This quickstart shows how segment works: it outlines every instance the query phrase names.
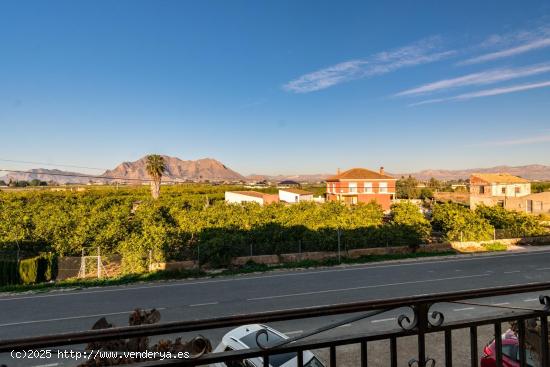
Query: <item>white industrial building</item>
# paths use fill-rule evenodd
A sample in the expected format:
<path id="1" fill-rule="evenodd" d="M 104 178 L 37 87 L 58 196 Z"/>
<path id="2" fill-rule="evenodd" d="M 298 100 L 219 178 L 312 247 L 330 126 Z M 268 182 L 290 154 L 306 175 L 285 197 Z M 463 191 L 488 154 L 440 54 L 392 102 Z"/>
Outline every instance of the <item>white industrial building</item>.
<path id="1" fill-rule="evenodd" d="M 284 189 L 279 189 L 279 200 L 283 202 L 291 203 L 295 203 L 307 201 L 313 201 L 313 193 L 304 190 L 293 188 L 288 188 Z"/>

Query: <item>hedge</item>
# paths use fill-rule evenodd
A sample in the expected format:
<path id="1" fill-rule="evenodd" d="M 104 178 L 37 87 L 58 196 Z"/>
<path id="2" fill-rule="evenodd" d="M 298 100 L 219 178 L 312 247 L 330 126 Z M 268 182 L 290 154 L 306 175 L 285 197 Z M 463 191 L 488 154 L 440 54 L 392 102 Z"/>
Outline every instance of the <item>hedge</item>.
<path id="1" fill-rule="evenodd" d="M 35 257 L 20 260 L 19 262 L 15 261 L 4 260 L 0 261 L 0 285 L 23 284 L 32 284 L 54 280 L 57 275 L 57 256 L 53 254 L 43 254 Z"/>

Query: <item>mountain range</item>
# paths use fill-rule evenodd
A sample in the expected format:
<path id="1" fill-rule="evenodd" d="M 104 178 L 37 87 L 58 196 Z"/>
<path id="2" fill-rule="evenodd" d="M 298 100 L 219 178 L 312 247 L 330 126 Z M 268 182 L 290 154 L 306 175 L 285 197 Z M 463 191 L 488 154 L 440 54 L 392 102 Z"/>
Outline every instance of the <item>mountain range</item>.
<path id="1" fill-rule="evenodd" d="M 211 158 L 207 158 L 196 160 L 183 160 L 176 157 L 164 156 L 166 166 L 166 170 L 163 176 L 163 180 L 180 182 L 189 181 L 249 181 L 262 181 L 279 182 L 285 180 L 291 180 L 299 182 L 320 182 L 333 174 L 276 175 L 264 175 L 254 174 L 246 177 L 231 169 L 219 161 Z M 147 180 L 149 177 L 146 171 L 146 158 L 143 157 L 136 161 L 122 163 L 110 170 L 106 170 L 103 174 L 95 176 L 76 172 L 71 172 L 54 169 L 37 168 L 21 172 L 11 172 L 0 179 L 7 182 L 11 179 L 17 181 L 29 181 L 35 179 L 48 182 L 54 181 L 60 184 L 72 183 L 77 184 L 86 184 L 92 182 L 106 183 L 113 180 L 117 181 L 132 180 Z M 433 177 L 440 180 L 450 180 L 467 179 L 473 172 L 505 172 L 532 180 L 550 180 L 550 166 L 533 164 L 521 166 L 499 166 L 487 168 L 464 169 L 460 170 L 432 169 L 409 173 L 389 174 L 395 177 L 412 176 L 420 180 L 427 180 Z"/>

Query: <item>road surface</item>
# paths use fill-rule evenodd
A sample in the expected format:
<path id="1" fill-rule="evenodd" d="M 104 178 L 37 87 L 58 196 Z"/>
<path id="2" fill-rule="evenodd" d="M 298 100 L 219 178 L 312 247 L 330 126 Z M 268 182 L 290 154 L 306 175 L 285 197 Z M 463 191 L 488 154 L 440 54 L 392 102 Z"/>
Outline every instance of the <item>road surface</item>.
<path id="1" fill-rule="evenodd" d="M 458 257 L 385 264 L 372 264 L 311 270 L 277 272 L 222 278 L 176 281 L 32 294 L 6 295 L 0 297 L 0 338 L 13 338 L 89 329 L 97 319 L 104 316 L 117 326 L 127 325 L 128 314 L 136 308 L 161 310 L 162 321 L 186 320 L 360 301 L 520 284 L 531 282 L 550 281 L 550 251 L 543 250 L 487 256 Z M 400 309 L 366 320 L 341 327 L 331 332 L 348 334 L 360 330 L 389 330 L 395 328 Z M 336 316 L 274 323 L 273 327 L 290 335 L 296 335 L 346 316 Z M 451 304 L 440 304 L 435 307 L 444 313 L 447 320 L 465 319 L 500 311 L 488 308 Z M 486 301 L 498 305 L 513 305 L 521 307 L 538 307 L 538 294 L 520 294 Z M 212 339 L 214 346 L 226 330 L 212 330 L 202 334 Z M 55 365 L 58 361 L 50 363 L 13 363 L 7 365 Z M 0 362 L 5 363 L 7 355 Z"/>

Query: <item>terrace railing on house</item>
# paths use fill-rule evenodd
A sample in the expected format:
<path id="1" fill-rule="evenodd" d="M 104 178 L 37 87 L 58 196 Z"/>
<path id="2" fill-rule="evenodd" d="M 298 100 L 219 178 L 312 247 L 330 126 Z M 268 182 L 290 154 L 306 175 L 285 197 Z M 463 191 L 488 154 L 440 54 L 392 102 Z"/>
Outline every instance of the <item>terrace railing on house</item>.
<path id="1" fill-rule="evenodd" d="M 439 294 L 407 297 L 260 313 L 199 320 L 173 322 L 129 327 L 125 327 L 16 339 L 0 339 L 0 353 L 9 353 L 15 350 L 23 350 L 60 347 L 127 338 L 181 333 L 196 334 L 215 329 L 226 329 L 247 324 L 268 324 L 273 322 L 339 315 L 340 320 L 276 343 L 265 344 L 265 334 L 260 331 L 255 335 L 258 348 L 214 353 L 199 352 L 186 359 L 152 360 L 138 364 L 145 366 L 195 366 L 225 363 L 229 366 L 254 364 L 230 364 L 236 361 L 250 360 L 261 361 L 263 366 L 270 366 L 276 354 L 295 353 L 298 367 L 304 366 L 305 350 L 326 350 L 327 365 L 333 367 L 342 365 L 338 358 L 337 348 L 348 345 L 358 345 L 355 366 L 370 366 L 372 354 L 367 356 L 370 344 L 386 340 L 387 349 L 379 349 L 376 354 L 388 356 L 389 366 L 448 366 L 457 365 L 478 367 L 480 359 L 478 329 L 491 327 L 495 336 L 494 366 L 503 366 L 503 348 L 501 335 L 507 322 L 514 322 L 517 327 L 517 366 L 549 366 L 548 317 L 550 310 L 550 283 L 546 282 Z M 340 326 L 358 323 L 362 320 L 372 320 L 376 315 L 398 312 L 394 325 L 387 330 L 377 331 L 370 327 L 371 321 L 351 335 L 323 336 L 325 332 Z M 455 319 L 447 317 L 445 309 L 450 311 L 459 306 L 464 309 L 476 307 L 492 311 L 467 319 Z M 495 297 L 510 297 L 531 292 L 538 296 L 536 302 L 524 302 L 519 306 L 514 306 L 512 302 L 495 302 Z M 414 341 L 414 347 L 406 358 L 397 359 L 403 352 L 399 344 L 407 338 Z M 537 346 L 526 336 L 535 320 L 540 332 Z M 466 358 L 457 363 L 452 356 L 458 347 L 468 349 Z M 460 340 L 460 346 L 452 335 L 460 330 L 468 337 Z M 439 333 L 441 346 L 433 346 L 433 338 L 427 338 L 434 333 Z M 437 358 L 427 352 L 435 348 L 441 356 Z"/>

